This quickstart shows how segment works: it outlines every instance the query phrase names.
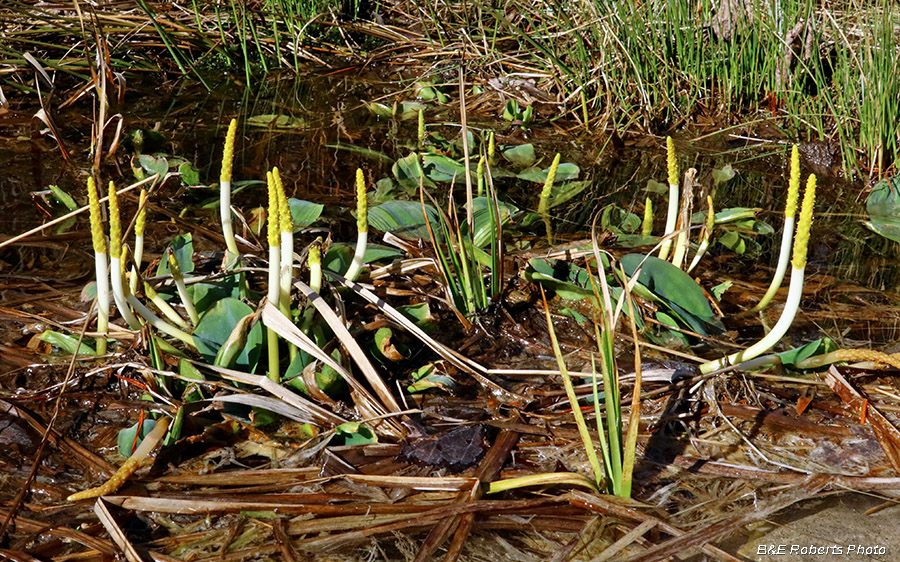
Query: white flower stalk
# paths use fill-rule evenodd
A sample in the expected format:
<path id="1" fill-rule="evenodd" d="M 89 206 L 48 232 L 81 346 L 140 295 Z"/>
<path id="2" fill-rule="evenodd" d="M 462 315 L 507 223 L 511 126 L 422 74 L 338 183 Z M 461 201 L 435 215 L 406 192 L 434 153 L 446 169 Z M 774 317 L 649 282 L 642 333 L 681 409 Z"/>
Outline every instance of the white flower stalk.
<path id="1" fill-rule="evenodd" d="M 135 246 L 133 263 L 132 268 L 132 276 L 130 280 L 130 287 L 133 294 L 137 289 L 137 283 L 141 266 L 144 244 L 144 233 L 146 218 L 146 212 L 147 192 L 143 188 L 140 193 L 138 212 L 135 222 Z"/>
<path id="2" fill-rule="evenodd" d="M 791 250 L 791 242 L 795 221 L 795 217 L 799 195 L 800 172 L 798 148 L 795 144 L 792 149 L 790 169 L 789 189 L 784 213 L 785 219 L 778 263 L 775 274 L 766 293 L 759 303 L 751 311 L 758 312 L 764 309 L 770 302 L 777 292 L 781 285 L 786 272 Z"/>
<path id="3" fill-rule="evenodd" d="M 664 236 L 668 236 L 675 231 L 679 206 L 679 201 L 678 168 L 674 143 L 671 137 L 666 137 L 667 153 L 667 160 L 669 191 L 667 217 Z M 659 259 L 667 260 L 672 244 L 671 238 L 662 243 L 660 248 Z"/>
<path id="4" fill-rule="evenodd" d="M 367 245 L 368 224 L 367 211 L 367 199 L 365 179 L 362 170 L 358 168 L 356 176 L 357 206 L 357 221 L 358 235 L 356 247 L 353 259 L 344 277 L 352 281 L 356 279 L 362 267 Z"/>
<path id="5" fill-rule="evenodd" d="M 272 172 L 278 198 L 280 234 L 281 247 L 280 258 L 279 301 L 279 309 L 287 318 L 291 318 L 291 300 L 290 295 L 292 282 L 294 241 L 293 234 L 294 225 L 290 208 L 279 171 L 276 166 Z M 293 361 L 298 352 L 297 348 L 294 344 L 288 343 L 289 359 Z"/>
<path id="6" fill-rule="evenodd" d="M 278 193 L 272 171 L 267 173 L 268 197 L 268 233 L 269 253 L 268 276 L 268 289 L 267 296 L 268 302 L 278 308 L 280 299 L 280 209 Z M 273 330 L 267 327 L 267 333 L 269 378 L 276 382 L 280 382 L 280 358 L 278 346 L 278 334 Z"/>
<path id="7" fill-rule="evenodd" d="M 199 315 L 185 284 L 182 271 L 171 249 L 167 247 L 166 251 L 169 269 L 175 283 L 177 291 L 184 307 L 192 323 L 195 327 L 199 321 Z"/>
<path id="8" fill-rule="evenodd" d="M 715 222 L 715 215 L 712 196 L 708 194 L 707 198 L 708 210 L 707 220 L 704 226 L 701 236 L 701 242 L 695 255 L 687 271 L 689 273 L 696 267 L 704 256 L 708 248 Z"/>
<path id="9" fill-rule="evenodd" d="M 769 350 L 784 336 L 791 325 L 798 309 L 802 294 L 810 233 L 811 228 L 816 187 L 816 175 L 810 175 L 805 191 L 797 226 L 793 255 L 791 277 L 788 296 L 780 318 L 776 324 L 766 336 L 757 343 L 742 351 L 721 359 L 703 364 L 700 368 L 701 373 L 708 373 L 729 365 L 734 365 L 754 358 Z"/>
<path id="10" fill-rule="evenodd" d="M 89 177 L 87 182 L 92 240 L 95 257 L 95 271 L 97 291 L 97 328 L 98 336 L 96 344 L 97 356 L 106 354 L 108 328 L 110 308 L 110 294 L 108 269 L 109 265 L 105 235 L 102 220 L 102 214 L 95 182 L 93 178 Z"/>
<path id="11" fill-rule="evenodd" d="M 148 197 L 146 189 L 142 189 L 139 198 L 139 204 L 137 217 L 135 221 L 135 235 L 134 264 L 139 271 L 142 261 L 144 246 L 144 235 L 146 220 L 146 208 Z"/>
<path id="12" fill-rule="evenodd" d="M 278 199 L 280 235 L 280 269 L 279 288 L 280 292 L 279 301 L 281 310 L 289 318 L 290 294 L 292 277 L 293 251 L 294 242 L 293 233 L 294 226 L 289 206 L 279 171 L 276 166 L 272 172 Z"/>
<path id="13" fill-rule="evenodd" d="M 117 195 L 115 185 L 110 181 L 109 192 L 110 249 L 110 271 L 112 290 L 117 309 L 130 328 L 136 330 L 140 329 L 141 324 L 131 311 L 124 287 L 121 256 L 122 251 L 120 215 Z"/>
<path id="14" fill-rule="evenodd" d="M 317 236 L 317 239 L 310 245 L 307 256 L 308 265 L 310 270 L 310 281 L 309 285 L 312 290 L 317 293 L 321 293 L 322 283 L 322 238 Z"/>
<path id="15" fill-rule="evenodd" d="M 233 157 L 237 123 L 235 119 L 232 119 L 227 132 L 224 149 L 222 166 L 220 176 L 220 216 L 222 224 L 223 235 L 225 239 L 227 250 L 235 257 L 239 255 L 239 251 L 236 244 L 232 223 L 231 210 L 231 192 Z"/>

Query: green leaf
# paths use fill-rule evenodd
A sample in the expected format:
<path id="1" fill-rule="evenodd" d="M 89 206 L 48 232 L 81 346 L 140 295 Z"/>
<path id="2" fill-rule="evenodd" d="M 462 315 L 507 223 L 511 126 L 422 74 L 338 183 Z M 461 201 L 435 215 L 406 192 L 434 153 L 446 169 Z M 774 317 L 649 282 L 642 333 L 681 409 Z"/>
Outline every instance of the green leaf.
<path id="1" fill-rule="evenodd" d="M 476 197 L 473 201 L 473 210 L 474 230 L 473 243 L 476 248 L 483 248 L 489 244 L 492 238 L 491 233 L 496 227 L 490 207 L 491 203 L 491 199 L 487 197 Z M 501 225 L 505 224 L 509 221 L 511 216 L 519 212 L 519 209 L 508 203 L 498 202 L 499 214 Z"/>
<path id="2" fill-rule="evenodd" d="M 305 121 L 301 118 L 283 114 L 262 114 L 247 118 L 246 123 L 252 127 L 260 127 L 272 129 L 279 129 L 286 130 L 302 128 L 306 125 Z"/>
<path id="3" fill-rule="evenodd" d="M 428 363 L 412 373 L 412 377 L 415 382 L 407 387 L 407 391 L 413 393 L 420 392 L 435 388 L 446 390 L 453 390 L 456 386 L 454 381 L 448 376 L 439 371 L 436 363 Z"/>
<path id="4" fill-rule="evenodd" d="M 364 102 L 365 106 L 369 111 L 371 113 L 379 117 L 392 118 L 396 112 L 396 107 L 387 105 L 379 102 Z"/>
<path id="5" fill-rule="evenodd" d="M 405 101 L 400 103 L 399 108 L 399 116 L 401 120 L 408 120 L 418 118 L 418 112 L 425 109 L 425 105 L 418 102 Z"/>
<path id="6" fill-rule="evenodd" d="M 125 457 L 130 457 L 136 445 L 140 445 L 140 443 L 150 432 L 156 426 L 156 420 L 150 419 L 145 419 L 142 423 L 137 422 L 132 426 L 119 431 L 117 440 L 118 450 L 119 454 Z M 140 424 L 140 435 L 135 444 L 135 439 L 138 433 L 138 426 Z"/>
<path id="7" fill-rule="evenodd" d="M 198 350 L 208 363 L 213 363 L 219 350 L 231 334 L 240 319 L 254 312 L 246 303 L 234 298 L 226 298 L 219 301 L 202 316 L 193 333 Z M 253 373 L 262 350 L 263 338 L 262 323 L 257 323 L 249 332 L 246 345 L 234 364 L 235 369 Z"/>
<path id="8" fill-rule="evenodd" d="M 168 172 L 168 163 L 165 157 L 157 157 L 147 154 L 141 154 L 137 157 L 141 168 L 151 175 L 158 174 L 162 177 Z"/>
<path id="9" fill-rule="evenodd" d="M 642 218 L 636 214 L 628 211 L 616 205 L 609 205 L 602 210 L 600 224 L 603 229 L 612 231 L 618 234 L 626 233 L 631 234 L 640 229 L 642 225 Z"/>
<path id="10" fill-rule="evenodd" d="M 323 267 L 328 270 L 342 275 L 347 270 L 355 252 L 355 244 L 337 243 L 332 245 L 326 253 L 323 259 Z M 390 260 L 403 258 L 405 254 L 395 248 L 376 244 L 367 244 L 365 253 L 363 259 L 363 263 L 367 264 L 381 260 Z"/>
<path id="11" fill-rule="evenodd" d="M 407 156 L 396 161 L 392 167 L 392 173 L 401 185 L 408 184 L 417 187 L 419 182 L 420 178 L 424 178 L 423 184 L 430 187 L 434 185 L 432 181 L 426 177 L 421 162 L 417 153 L 412 153 Z"/>
<path id="12" fill-rule="evenodd" d="M 550 197 L 548 203 L 548 208 L 553 208 L 573 198 L 585 190 L 592 183 L 586 179 L 582 181 L 571 181 L 561 184 L 555 184 L 552 188 Z"/>
<path id="13" fill-rule="evenodd" d="M 415 84 L 415 95 L 422 100 L 429 101 L 433 100 L 437 97 L 438 91 L 436 87 L 431 82 L 419 82 Z"/>
<path id="14" fill-rule="evenodd" d="M 310 354 L 300 350 L 286 370 L 283 377 L 284 383 L 308 395 L 308 391 L 302 375 L 303 370 L 315 360 Z M 324 366 L 319 370 L 315 372 L 315 382 L 319 389 L 330 397 L 337 398 L 346 391 L 346 382 L 332 367 Z M 331 354 L 337 361 L 341 361 L 340 352 L 336 350 Z"/>
<path id="15" fill-rule="evenodd" d="M 718 242 L 729 249 L 742 256 L 747 250 L 747 245 L 743 236 L 736 232 L 731 230 L 725 232 L 718 238 Z"/>
<path id="16" fill-rule="evenodd" d="M 80 348 L 78 342 L 78 337 L 51 330 L 45 330 L 40 335 L 40 339 L 70 354 L 77 354 L 94 356 L 96 353 L 95 349 L 88 344 L 87 339 L 82 340 Z"/>
<path id="17" fill-rule="evenodd" d="M 724 327 L 714 313 L 707 300 L 703 289 L 686 273 L 668 262 L 651 255 L 644 260 L 645 256 L 638 254 L 628 254 L 620 259 L 619 263 L 629 277 L 633 275 L 643 260 L 643 264 L 638 278 L 640 285 L 659 300 L 667 304 L 693 330 L 708 336 L 707 328 L 712 328 L 718 332 L 724 331 Z"/>
<path id="18" fill-rule="evenodd" d="M 577 178 L 580 172 L 579 167 L 573 163 L 563 163 L 558 166 L 555 183 L 558 183 Z M 543 183 L 546 181 L 550 168 L 539 170 L 534 168 L 528 169 L 518 174 L 520 179 L 537 183 Z"/>
<path id="19" fill-rule="evenodd" d="M 721 301 L 722 298 L 727 290 L 733 286 L 733 281 L 727 280 L 711 288 L 709 292 L 717 301 Z"/>
<path id="20" fill-rule="evenodd" d="M 869 221 L 865 222 L 865 226 L 877 234 L 894 241 L 900 242 L 900 175 L 896 175 L 893 179 L 880 181 L 874 187 L 867 200 L 866 207 L 869 217 Z"/>
<path id="21" fill-rule="evenodd" d="M 434 181 L 441 182 L 447 182 L 455 180 L 458 182 L 465 182 L 465 169 L 464 165 L 442 154 L 437 154 L 427 153 L 422 156 L 422 168 L 426 176 Z"/>
<path id="22" fill-rule="evenodd" d="M 588 321 L 586 317 L 576 310 L 567 307 L 563 307 L 558 310 L 559 314 L 571 317 L 579 323 L 584 323 Z"/>
<path id="23" fill-rule="evenodd" d="M 428 239 L 429 235 L 425 223 L 422 205 L 418 202 L 398 200 L 386 202 L 368 210 L 368 221 L 371 228 L 410 238 L 419 238 Z M 431 205 L 425 204 L 425 211 L 439 241 L 441 238 L 437 211 Z"/>
<path id="24" fill-rule="evenodd" d="M 789 367 L 793 367 L 798 363 L 808 358 L 834 351 L 838 349 L 837 345 L 829 338 L 825 337 L 814 341 L 799 348 L 782 352 L 777 354 L 784 366 Z"/>
<path id="25" fill-rule="evenodd" d="M 438 325 L 437 320 L 431 313 L 430 308 L 427 302 L 408 305 L 401 305 L 396 307 L 401 314 L 413 322 L 420 328 L 427 333 L 431 333 Z"/>
<path id="26" fill-rule="evenodd" d="M 506 160 L 519 167 L 527 167 L 532 165 L 536 160 L 536 155 L 534 147 L 531 143 L 521 145 L 506 147 L 500 149 L 500 153 Z"/>
<path id="27" fill-rule="evenodd" d="M 188 186 L 196 186 L 200 185 L 199 170 L 190 162 L 184 162 L 179 166 L 178 170 L 181 175 L 183 183 Z"/>
<path id="28" fill-rule="evenodd" d="M 391 361 L 399 361 L 405 358 L 402 353 L 393 342 L 393 333 L 391 329 L 387 327 L 377 329 L 373 337 L 375 348 L 380 356 Z"/>
<path id="29" fill-rule="evenodd" d="M 324 205 L 310 202 L 289 197 L 288 201 L 290 208 L 294 226 L 294 233 L 313 224 L 321 215 L 324 209 Z"/>
<path id="30" fill-rule="evenodd" d="M 542 284 L 548 289 L 553 291 L 564 300 L 579 301 L 585 298 L 594 298 L 587 270 L 576 265 L 562 260 L 555 260 L 543 258 L 531 258 L 524 273 L 524 278 L 534 283 Z"/>
<path id="31" fill-rule="evenodd" d="M 78 206 L 74 199 L 67 193 L 56 185 L 50 185 L 49 188 L 57 200 L 70 211 L 76 210 Z"/>
<path id="32" fill-rule="evenodd" d="M 167 246 L 172 249 L 174 255 L 183 274 L 187 274 L 194 271 L 194 264 L 192 260 L 193 254 L 192 235 L 188 233 L 177 235 Z M 166 275 L 170 274 L 168 259 L 161 259 L 157 271 L 157 275 Z"/>
<path id="33" fill-rule="evenodd" d="M 339 425 L 335 429 L 335 435 L 332 439 L 329 445 L 342 445 L 346 446 L 376 443 L 377 439 L 373 432 L 367 427 L 356 422 L 347 422 Z"/>
<path id="34" fill-rule="evenodd" d="M 521 114 L 517 100 L 513 99 L 508 101 L 502 113 L 502 118 L 508 121 L 518 120 Z"/>
<path id="35" fill-rule="evenodd" d="M 646 184 L 645 191 L 652 193 L 662 194 L 667 193 L 669 189 L 668 184 L 649 179 Z"/>
<path id="36" fill-rule="evenodd" d="M 713 169 L 712 173 L 712 177 L 715 185 L 719 185 L 732 179 L 736 174 L 736 173 L 730 164 L 727 164 L 720 169 Z"/>

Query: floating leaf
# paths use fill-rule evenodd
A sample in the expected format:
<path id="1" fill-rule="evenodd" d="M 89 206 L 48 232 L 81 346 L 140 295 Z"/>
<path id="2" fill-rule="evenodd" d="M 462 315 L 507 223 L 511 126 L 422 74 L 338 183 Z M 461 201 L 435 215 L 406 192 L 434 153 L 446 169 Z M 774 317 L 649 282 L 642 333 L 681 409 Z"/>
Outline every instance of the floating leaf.
<path id="1" fill-rule="evenodd" d="M 465 166 L 449 157 L 439 154 L 426 153 L 422 157 L 422 167 L 426 176 L 432 180 L 440 182 L 447 182 L 455 180 L 459 182 L 465 182 Z"/>
<path id="2" fill-rule="evenodd" d="M 664 183 L 651 179 L 649 179 L 646 184 L 645 191 L 653 193 L 661 194 L 668 193 L 669 188 L 668 184 Z"/>
<path id="3" fill-rule="evenodd" d="M 548 208 L 552 208 L 561 204 L 573 198 L 585 190 L 592 183 L 586 179 L 582 181 L 571 181 L 561 184 L 554 184 L 548 203 Z"/>
<path id="4" fill-rule="evenodd" d="M 712 173 L 712 177 L 715 184 L 718 185 L 728 181 L 735 177 L 736 173 L 731 164 L 727 164 L 720 169 L 713 169 Z"/>
<path id="5" fill-rule="evenodd" d="M 181 176 L 183 183 L 188 186 L 196 186 L 200 185 L 199 170 L 190 162 L 184 162 L 177 168 Z"/>
<path id="6" fill-rule="evenodd" d="M 379 102 L 364 102 L 366 108 L 374 115 L 381 117 L 392 118 L 396 113 L 396 107 L 387 105 Z"/>
<path id="7" fill-rule="evenodd" d="M 870 220 L 864 223 L 867 228 L 880 235 L 893 241 L 900 242 L 900 175 L 896 175 L 893 179 L 880 181 L 874 187 L 867 200 L 866 207 Z"/>
<path id="8" fill-rule="evenodd" d="M 410 238 L 429 238 L 428 230 L 425 226 L 425 220 L 421 203 L 411 201 L 395 200 L 386 202 L 368 210 L 368 219 L 370 227 L 383 231 L 387 231 Z M 440 237 L 440 231 L 437 212 L 431 205 L 426 204 L 425 209 L 436 236 Z"/>
<path id="9" fill-rule="evenodd" d="M 500 153 L 505 159 L 519 167 L 527 167 L 532 165 L 536 160 L 536 155 L 534 147 L 531 143 L 521 145 L 506 147 L 500 149 Z"/>
<path id="10" fill-rule="evenodd" d="M 162 177 L 168 172 L 168 163 L 165 157 L 158 157 L 147 154 L 140 154 L 138 157 L 138 161 L 141 168 L 151 175 L 158 174 Z"/>
<path id="11" fill-rule="evenodd" d="M 300 118 L 282 114 L 277 115 L 273 114 L 264 114 L 249 117 L 246 121 L 249 126 L 256 127 L 263 127 L 273 129 L 297 129 L 305 126 L 305 121 Z"/>
<path id="12" fill-rule="evenodd" d="M 563 163 L 558 166 L 555 182 L 558 183 L 577 178 L 580 172 L 579 167 L 573 163 Z M 519 178 L 527 181 L 531 181 L 537 183 L 542 183 L 546 181 L 550 168 L 539 170 L 534 168 L 526 170 L 518 174 Z"/>
<path id="13" fill-rule="evenodd" d="M 213 363 L 219 350 L 229 337 L 237 324 L 241 319 L 253 313 L 252 309 L 246 304 L 236 298 L 226 298 L 219 301 L 202 316 L 193 333 L 198 350 L 208 363 Z M 235 369 L 251 373 L 255 368 L 262 349 L 263 337 L 262 323 L 256 323 L 250 331 L 247 337 L 247 342 L 234 364 Z"/>
<path id="14" fill-rule="evenodd" d="M 313 224 L 321 215 L 324 209 L 324 205 L 289 197 L 288 201 L 294 226 L 294 233 Z"/>

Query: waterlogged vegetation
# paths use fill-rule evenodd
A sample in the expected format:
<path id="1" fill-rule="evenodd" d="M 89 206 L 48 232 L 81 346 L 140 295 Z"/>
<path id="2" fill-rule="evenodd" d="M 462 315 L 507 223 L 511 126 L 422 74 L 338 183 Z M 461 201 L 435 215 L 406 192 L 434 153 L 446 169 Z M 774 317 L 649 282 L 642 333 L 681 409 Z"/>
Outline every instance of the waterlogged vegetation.
<path id="1" fill-rule="evenodd" d="M 5 6 L 0 130 L 11 155 L 6 181 L 10 219 L 0 241 L 3 289 L 0 400 L 4 468 L 0 531 L 22 544 L 46 524 L 62 532 L 49 547 L 21 546 L 28 555 L 65 559 L 146 548 L 154 557 L 404 559 L 666 559 L 673 552 L 729 561 L 756 551 L 743 533 L 753 522 L 834 488 L 877 492 L 891 486 L 900 465 L 896 399 L 881 371 L 900 367 L 894 354 L 900 184 L 893 173 L 897 149 L 897 16 L 887 3 L 828 7 L 800 0 L 782 3 L 632 2 L 493 6 L 467 3 L 299 5 L 284 1 L 181 6 L 139 2 L 133 13 L 27 3 Z M 169 81 L 148 88 L 141 69 L 167 73 Z M 52 41 L 71 36 L 83 40 L 63 54 Z M 92 522 L 76 531 L 73 517 Z"/>

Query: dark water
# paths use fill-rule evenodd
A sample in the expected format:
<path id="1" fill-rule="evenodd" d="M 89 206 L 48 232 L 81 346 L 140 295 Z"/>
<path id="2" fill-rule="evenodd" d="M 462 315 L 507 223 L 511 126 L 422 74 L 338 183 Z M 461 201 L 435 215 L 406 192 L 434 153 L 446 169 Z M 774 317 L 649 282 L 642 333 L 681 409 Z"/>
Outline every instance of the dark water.
<path id="1" fill-rule="evenodd" d="M 233 117 L 241 123 L 234 169 L 235 180 L 262 180 L 270 167 L 279 166 L 290 196 L 327 204 L 323 223 L 334 232 L 335 240 L 352 239 L 353 223 L 347 208 L 353 203 L 353 171 L 362 167 L 370 184 L 391 175 L 391 163 L 332 147 L 337 144 L 374 149 L 395 159 L 407 155 L 415 144 L 416 122 L 373 117 L 362 102 L 380 99 L 385 104 L 413 98 L 409 82 L 384 70 L 334 76 L 276 76 L 249 89 L 225 80 L 212 92 L 187 83 L 130 82 L 122 104 L 113 104 L 109 113 L 123 115 L 126 134 L 137 129 L 157 129 L 164 141 L 146 148 L 183 158 L 198 166 L 201 183 L 217 182 L 225 127 Z M 641 214 L 648 180 L 666 182 L 664 139 L 625 133 L 623 142 L 611 142 L 607 134 L 575 127 L 538 118 L 528 131 L 498 119 L 498 110 L 469 114 L 470 127 L 477 134 L 496 129 L 500 144 L 535 143 L 541 167 L 546 167 L 555 152 L 579 166 L 589 185 L 582 194 L 553 210 L 560 242 L 587 237 L 592 216 L 611 203 Z M 62 138 L 72 157 L 65 161 L 51 136 L 42 133 L 43 124 L 31 117 L 37 109 L 36 98 L 10 96 L 13 110 L 0 118 L 0 236 L 8 237 L 40 225 L 63 210 L 45 201 L 47 185 L 54 183 L 84 204 L 84 186 L 91 162 L 90 145 L 93 99 L 88 94 L 66 108 L 52 111 Z M 707 130 L 677 133 L 680 168 L 696 167 L 701 187 L 713 188 L 712 171 L 729 164 L 738 172 L 733 179 L 714 189 L 716 210 L 736 206 L 761 208 L 760 218 L 775 227 L 775 234 L 758 237 L 761 253 L 743 258 L 714 245 L 700 275 L 710 286 L 721 278 L 765 285 L 777 258 L 786 181 L 787 144 L 772 142 L 744 142 L 726 133 L 709 135 Z M 846 283 L 861 287 L 862 306 L 875 301 L 873 292 L 893 294 L 898 272 L 898 247 L 861 227 L 864 216 L 864 186 L 843 181 L 809 151 L 803 177 L 812 169 L 822 174 L 808 273 L 834 288 Z M 37 244 L 0 249 L 0 275 L 50 277 L 52 271 L 79 282 L 91 274 L 84 261 L 90 256 L 85 215 L 66 234 L 32 237 Z M 186 187 L 169 180 L 153 201 L 186 219 L 218 231 L 213 190 Z M 451 140 L 459 136 L 458 105 L 429 104 L 425 112 L 429 130 Z M 104 158 L 99 176 L 121 186 L 133 181 L 129 148 L 121 145 L 115 156 Z M 500 180 L 501 198 L 526 209 L 534 209 L 540 184 Z M 233 204 L 240 209 L 249 210 L 265 201 L 265 185 L 255 185 L 235 194 Z M 893 339 L 893 319 L 885 316 L 881 325 L 866 322 L 869 338 L 881 342 Z M 292 128 L 276 129 L 252 125 L 254 116 L 283 115 L 292 118 Z M 156 229 L 147 251 L 159 251 L 179 229 L 172 225 Z M 656 232 L 663 226 L 665 201 L 662 194 L 649 194 L 656 207 Z M 839 331 L 854 323 L 848 318 L 842 325 L 826 327 Z M 859 294 L 839 297 L 851 304 Z M 535 232 L 522 240 L 541 240 Z M 57 92 L 55 101 L 68 97 Z M 126 211 L 135 203 L 125 201 Z"/>

